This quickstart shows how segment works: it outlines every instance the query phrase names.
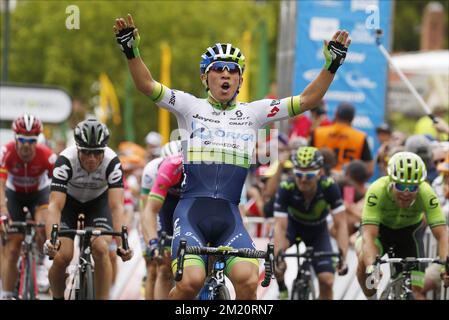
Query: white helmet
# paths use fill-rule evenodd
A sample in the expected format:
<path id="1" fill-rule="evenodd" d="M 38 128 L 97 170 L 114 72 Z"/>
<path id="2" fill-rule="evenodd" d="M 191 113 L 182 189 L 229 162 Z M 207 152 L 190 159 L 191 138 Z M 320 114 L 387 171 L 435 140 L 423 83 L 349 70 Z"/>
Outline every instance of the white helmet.
<path id="1" fill-rule="evenodd" d="M 162 147 L 161 152 L 161 157 L 164 157 L 162 158 L 178 155 L 180 155 L 182 151 L 181 145 L 181 141 L 179 140 L 174 140 L 176 141 L 171 141 L 167 143 Z"/>

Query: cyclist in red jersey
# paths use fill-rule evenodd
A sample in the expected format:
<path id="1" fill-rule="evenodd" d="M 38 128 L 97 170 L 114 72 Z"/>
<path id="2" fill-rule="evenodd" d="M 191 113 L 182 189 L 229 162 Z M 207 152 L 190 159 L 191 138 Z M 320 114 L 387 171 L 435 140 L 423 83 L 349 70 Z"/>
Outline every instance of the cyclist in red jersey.
<path id="1" fill-rule="evenodd" d="M 6 217 L 11 221 L 25 221 L 24 206 L 28 209 L 36 221 L 44 221 L 47 211 L 50 180 L 56 156 L 50 148 L 37 142 L 38 136 L 42 131 L 42 123 L 36 116 L 25 114 L 16 119 L 12 124 L 12 128 L 15 133 L 15 141 L 10 142 L 3 146 L 0 152 L 0 215 Z M 12 298 L 14 288 L 18 274 L 17 264 L 21 248 L 22 235 L 12 234 L 8 238 L 8 242 L 4 245 L 3 258 L 4 263 L 2 272 L 3 286 L 3 298 L 7 299 Z M 43 264 L 44 255 L 41 253 L 38 265 L 38 283 L 40 291 L 47 291 L 49 286 L 47 272 Z M 44 230 L 38 230 L 37 239 L 39 248 L 43 247 L 45 236 Z"/>

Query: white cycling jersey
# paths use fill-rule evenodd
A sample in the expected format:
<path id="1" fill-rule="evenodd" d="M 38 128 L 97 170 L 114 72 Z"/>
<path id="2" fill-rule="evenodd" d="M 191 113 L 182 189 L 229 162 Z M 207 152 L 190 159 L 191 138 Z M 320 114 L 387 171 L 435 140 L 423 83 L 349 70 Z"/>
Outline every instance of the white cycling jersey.
<path id="1" fill-rule="evenodd" d="M 158 169 L 164 158 L 160 157 L 158 157 L 148 162 L 143 171 L 141 181 L 141 194 L 146 195 L 148 195 L 156 179 L 157 175 Z"/>
<path id="2" fill-rule="evenodd" d="M 170 89 L 154 80 L 154 88 L 151 98 L 157 105 L 170 111 L 176 115 L 181 136 L 184 162 L 185 179 L 183 185 L 183 198 L 211 197 L 224 199 L 235 203 L 239 203 L 242 187 L 252 160 L 252 156 L 258 135 L 258 130 L 270 122 L 295 116 L 301 113 L 300 106 L 300 95 L 277 100 L 265 99 L 247 103 L 237 103 L 224 109 L 220 104 L 214 103 L 210 100 L 197 98 L 190 94 L 180 91 Z"/>
<path id="3" fill-rule="evenodd" d="M 93 200 L 98 197 L 110 188 L 123 188 L 123 174 L 120 162 L 115 152 L 111 148 L 106 147 L 103 160 L 95 172 L 89 173 L 81 167 L 76 146 L 71 146 L 61 152 L 55 164 L 51 186 L 51 191 L 58 191 L 66 193 L 78 201 L 82 203 Z"/>

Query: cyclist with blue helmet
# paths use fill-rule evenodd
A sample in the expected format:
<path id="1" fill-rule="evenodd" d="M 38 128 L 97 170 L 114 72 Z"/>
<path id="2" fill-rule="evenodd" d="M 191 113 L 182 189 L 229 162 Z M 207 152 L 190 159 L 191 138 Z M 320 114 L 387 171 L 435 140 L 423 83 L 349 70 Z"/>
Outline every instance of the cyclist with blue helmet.
<path id="1" fill-rule="evenodd" d="M 334 78 L 337 70 L 343 62 L 350 42 L 347 31 L 337 31 L 329 43 L 325 41 L 324 52 L 326 64 L 315 80 L 299 95 L 278 100 L 266 99 L 248 103 L 235 101 L 243 80 L 243 75 L 245 68 L 245 57 L 239 49 L 228 43 L 218 43 L 206 49 L 201 57 L 200 68 L 200 78 L 208 93 L 207 99 L 200 99 L 181 91 L 173 90 L 154 80 L 150 72 L 140 56 L 139 47 L 140 37 L 130 14 L 126 22 L 123 18 L 117 19 L 113 28 L 120 48 L 128 59 L 128 65 L 137 89 L 152 99 L 159 107 L 167 109 L 176 115 L 182 140 L 187 146 L 183 147 L 184 177 L 181 199 L 175 211 L 173 219 L 172 266 L 176 269 L 176 253 L 180 238 L 185 238 L 188 245 L 206 246 L 208 242 L 213 246 L 223 245 L 238 248 L 254 248 L 254 243 L 244 227 L 238 208 L 241 192 L 249 167 L 256 142 L 258 129 L 271 122 L 296 116 L 318 105 Z M 226 273 L 235 287 L 236 299 L 255 299 L 258 282 L 259 263 L 251 259 L 237 258 L 228 259 Z M 187 256 L 183 278 L 170 293 L 171 299 L 193 299 L 202 287 L 206 276 L 205 261 L 200 256 Z"/>

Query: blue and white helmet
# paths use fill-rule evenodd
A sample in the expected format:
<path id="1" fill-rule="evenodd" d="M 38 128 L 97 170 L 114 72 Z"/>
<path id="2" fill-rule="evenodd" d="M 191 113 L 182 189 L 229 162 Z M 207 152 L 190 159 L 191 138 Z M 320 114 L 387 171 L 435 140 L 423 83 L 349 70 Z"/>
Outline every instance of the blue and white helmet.
<path id="1" fill-rule="evenodd" d="M 225 61 L 236 62 L 240 67 L 243 73 L 245 66 L 245 58 L 239 48 L 233 46 L 229 43 L 216 43 L 213 47 L 208 47 L 201 57 L 200 68 L 200 73 L 201 75 L 205 73 L 206 69 L 212 62 L 217 61 Z"/>

